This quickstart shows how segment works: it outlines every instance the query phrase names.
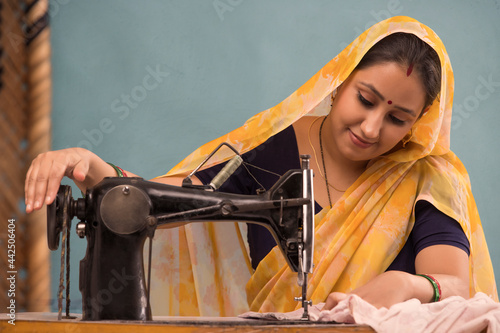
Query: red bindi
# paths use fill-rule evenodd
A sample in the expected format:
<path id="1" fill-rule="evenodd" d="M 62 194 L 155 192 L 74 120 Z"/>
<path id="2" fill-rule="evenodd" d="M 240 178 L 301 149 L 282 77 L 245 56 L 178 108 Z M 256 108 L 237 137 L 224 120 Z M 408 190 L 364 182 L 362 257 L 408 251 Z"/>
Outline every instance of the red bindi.
<path id="1" fill-rule="evenodd" d="M 407 71 L 406 75 L 408 76 L 406 77 L 410 76 L 413 70 L 413 63 L 411 63 L 408 68 Z"/>
<path id="2" fill-rule="evenodd" d="M 391 100 L 387 100 L 389 101 L 387 102 L 389 105 L 393 103 L 392 102 Z"/>

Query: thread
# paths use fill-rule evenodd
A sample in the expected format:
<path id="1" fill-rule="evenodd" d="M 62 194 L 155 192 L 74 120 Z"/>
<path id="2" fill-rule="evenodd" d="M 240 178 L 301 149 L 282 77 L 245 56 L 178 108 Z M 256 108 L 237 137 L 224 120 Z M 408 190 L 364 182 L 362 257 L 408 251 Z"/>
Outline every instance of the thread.
<path id="1" fill-rule="evenodd" d="M 211 181 L 210 186 L 215 190 L 217 190 L 235 171 L 238 167 L 242 164 L 243 160 L 240 155 L 237 155 L 233 157 Z"/>

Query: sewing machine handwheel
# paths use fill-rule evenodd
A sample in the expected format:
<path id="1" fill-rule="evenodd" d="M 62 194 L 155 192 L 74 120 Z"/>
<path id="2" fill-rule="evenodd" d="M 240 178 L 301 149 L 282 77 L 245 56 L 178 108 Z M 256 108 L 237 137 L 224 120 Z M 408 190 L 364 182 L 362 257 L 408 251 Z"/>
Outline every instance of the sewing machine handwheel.
<path id="1" fill-rule="evenodd" d="M 70 209 L 71 207 L 71 187 L 66 185 L 61 185 L 59 189 L 56 197 L 53 203 L 47 206 L 47 232 L 48 246 L 50 250 L 57 250 L 59 245 L 60 237 L 61 231 L 62 233 L 64 214 L 64 207 L 66 204 L 66 213 L 69 222 L 72 218 Z"/>

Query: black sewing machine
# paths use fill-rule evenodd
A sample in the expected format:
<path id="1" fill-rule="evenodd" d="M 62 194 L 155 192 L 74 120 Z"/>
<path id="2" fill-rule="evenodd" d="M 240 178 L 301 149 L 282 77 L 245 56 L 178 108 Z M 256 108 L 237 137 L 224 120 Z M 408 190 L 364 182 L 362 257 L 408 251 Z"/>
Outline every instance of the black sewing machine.
<path id="1" fill-rule="evenodd" d="M 143 250 L 146 239 L 153 236 L 157 226 L 182 222 L 237 221 L 261 224 L 271 231 L 288 264 L 293 271 L 298 273 L 298 282 L 302 287 L 302 296 L 294 298 L 302 303 L 304 310 L 304 319 L 308 319 L 307 307 L 311 304 L 306 298 L 307 284 L 307 274 L 312 272 L 314 233 L 314 203 L 312 185 L 312 171 L 309 167 L 309 156 L 302 156 L 302 170 L 289 170 L 269 191 L 254 195 L 240 195 L 215 192 L 206 186 L 197 186 L 187 183 L 180 187 L 146 181 L 141 178 L 106 178 L 94 187 L 87 190 L 85 198 L 73 200 L 70 186 L 61 186 L 56 199 L 48 208 L 48 243 L 51 250 L 59 248 L 59 238 L 64 226 L 68 226 L 74 216 L 81 220 L 76 227 L 79 237 L 87 237 L 87 249 L 85 257 L 80 263 L 79 288 L 82 294 L 83 305 L 82 320 L 152 320 L 149 299 L 149 288 L 146 284 L 143 256 Z"/>

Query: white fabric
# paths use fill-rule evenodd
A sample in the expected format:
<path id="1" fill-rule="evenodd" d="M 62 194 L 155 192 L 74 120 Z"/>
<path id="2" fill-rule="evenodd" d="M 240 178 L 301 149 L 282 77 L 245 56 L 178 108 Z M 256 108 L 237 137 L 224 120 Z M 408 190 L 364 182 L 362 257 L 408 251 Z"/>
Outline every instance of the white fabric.
<path id="1" fill-rule="evenodd" d="M 389 308 L 376 308 L 356 295 L 350 295 L 331 310 L 321 311 L 325 303 L 320 303 L 309 308 L 310 320 L 364 325 L 368 325 L 378 332 L 410 332 L 414 333 L 423 332 L 465 332 L 469 333 L 476 332 L 500 332 L 500 304 L 494 301 L 484 293 L 477 293 L 473 298 L 466 300 L 461 297 L 455 296 L 436 303 L 421 304 L 416 298 L 396 304 Z M 246 318 L 259 318 L 273 320 L 298 320 L 302 317 L 303 308 L 292 312 L 284 313 L 266 313 L 248 312 L 239 316 Z"/>

